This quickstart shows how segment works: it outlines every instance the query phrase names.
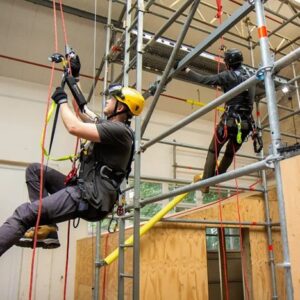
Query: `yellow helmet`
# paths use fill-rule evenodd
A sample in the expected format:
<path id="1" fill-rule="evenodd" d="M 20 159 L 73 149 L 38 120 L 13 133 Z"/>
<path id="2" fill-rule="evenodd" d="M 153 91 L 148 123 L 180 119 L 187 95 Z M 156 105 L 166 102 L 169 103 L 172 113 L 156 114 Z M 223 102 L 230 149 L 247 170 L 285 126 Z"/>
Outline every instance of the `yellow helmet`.
<path id="1" fill-rule="evenodd" d="M 136 90 L 132 88 L 127 87 L 123 87 L 119 84 L 115 84 L 110 86 L 108 91 L 110 95 L 114 97 L 116 100 L 126 104 L 132 114 L 136 116 L 140 115 L 144 107 L 144 103 L 145 101 L 143 96 Z"/>

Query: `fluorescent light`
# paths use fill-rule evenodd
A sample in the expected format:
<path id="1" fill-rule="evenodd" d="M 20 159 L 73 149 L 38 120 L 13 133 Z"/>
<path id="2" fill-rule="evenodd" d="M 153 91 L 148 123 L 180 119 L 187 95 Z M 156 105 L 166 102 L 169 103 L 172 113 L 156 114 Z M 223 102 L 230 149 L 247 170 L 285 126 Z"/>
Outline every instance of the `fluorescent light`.
<path id="1" fill-rule="evenodd" d="M 285 94 L 287 94 L 289 91 L 289 87 L 286 85 L 285 84 L 282 88 L 282 92 Z"/>

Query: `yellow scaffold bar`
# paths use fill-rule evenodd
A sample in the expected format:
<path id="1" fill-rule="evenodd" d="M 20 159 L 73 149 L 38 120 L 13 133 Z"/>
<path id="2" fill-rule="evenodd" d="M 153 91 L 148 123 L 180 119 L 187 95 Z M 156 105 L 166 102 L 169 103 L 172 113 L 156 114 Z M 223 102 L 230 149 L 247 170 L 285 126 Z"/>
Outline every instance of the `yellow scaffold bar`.
<path id="1" fill-rule="evenodd" d="M 140 236 L 144 235 L 147 232 L 159 221 L 171 210 L 188 195 L 188 193 L 184 193 L 175 197 L 172 201 L 168 203 L 165 207 L 154 216 L 145 224 L 140 228 Z M 119 254 L 119 249 L 117 248 L 109 255 L 104 259 L 105 264 L 110 264 L 118 258 Z M 133 243 L 133 235 L 132 235 L 125 241 L 125 245 L 132 245 Z"/>
<path id="2" fill-rule="evenodd" d="M 202 102 L 192 99 L 186 99 L 186 103 L 193 105 L 199 106 L 202 107 L 206 105 L 206 103 Z M 217 107 L 216 109 L 221 112 L 224 112 L 225 111 L 223 107 Z"/>

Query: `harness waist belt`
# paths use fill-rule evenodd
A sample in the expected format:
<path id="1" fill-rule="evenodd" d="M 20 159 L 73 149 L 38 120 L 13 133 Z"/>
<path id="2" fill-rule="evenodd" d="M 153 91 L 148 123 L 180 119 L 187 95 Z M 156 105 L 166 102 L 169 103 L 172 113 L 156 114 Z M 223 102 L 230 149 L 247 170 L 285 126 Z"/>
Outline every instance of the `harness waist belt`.
<path id="1" fill-rule="evenodd" d="M 106 165 L 102 165 L 99 172 L 100 175 L 103 179 L 115 181 L 118 184 L 120 184 L 123 180 L 125 176 L 125 173 L 121 171 L 115 171 L 111 168 Z"/>

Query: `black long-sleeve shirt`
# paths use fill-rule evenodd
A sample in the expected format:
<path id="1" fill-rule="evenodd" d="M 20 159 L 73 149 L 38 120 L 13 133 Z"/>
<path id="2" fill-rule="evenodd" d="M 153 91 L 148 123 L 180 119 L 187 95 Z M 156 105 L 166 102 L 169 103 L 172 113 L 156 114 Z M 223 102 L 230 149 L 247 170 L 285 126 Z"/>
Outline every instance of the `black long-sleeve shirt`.
<path id="1" fill-rule="evenodd" d="M 252 75 L 242 67 L 240 67 L 234 70 L 226 70 L 218 74 L 214 75 L 203 75 L 191 70 L 188 71 L 187 74 L 189 78 L 198 82 L 205 85 L 216 86 L 220 86 L 225 93 L 227 92 L 249 78 Z M 246 108 L 250 108 L 252 112 L 254 98 L 255 94 L 255 88 L 251 88 L 244 91 L 240 94 L 234 97 L 226 102 L 226 106 L 240 106 Z"/>

